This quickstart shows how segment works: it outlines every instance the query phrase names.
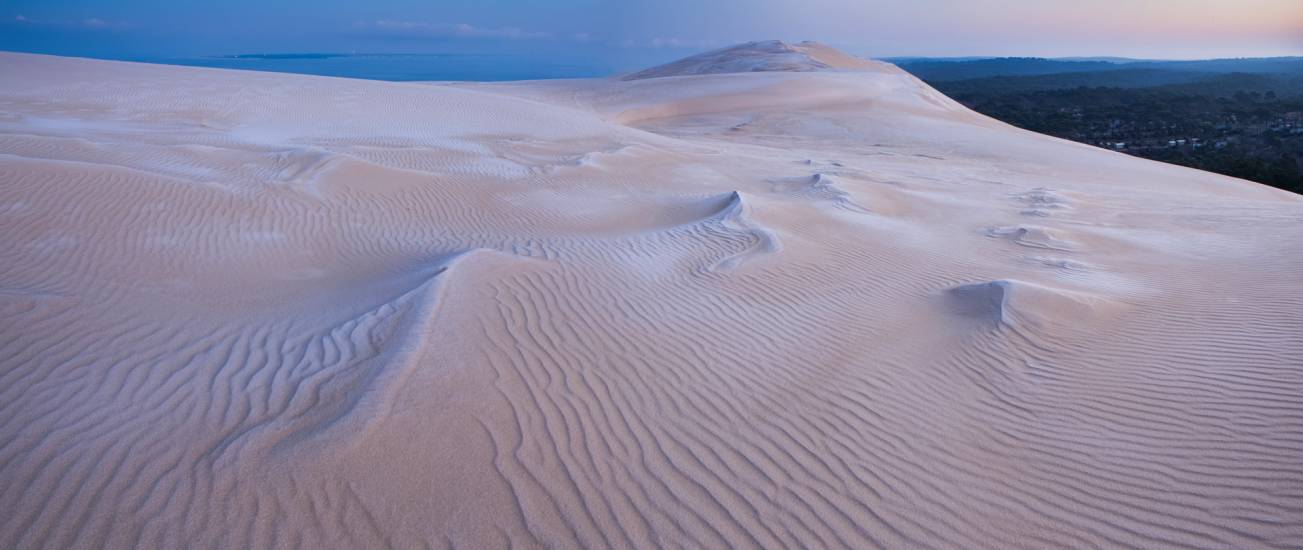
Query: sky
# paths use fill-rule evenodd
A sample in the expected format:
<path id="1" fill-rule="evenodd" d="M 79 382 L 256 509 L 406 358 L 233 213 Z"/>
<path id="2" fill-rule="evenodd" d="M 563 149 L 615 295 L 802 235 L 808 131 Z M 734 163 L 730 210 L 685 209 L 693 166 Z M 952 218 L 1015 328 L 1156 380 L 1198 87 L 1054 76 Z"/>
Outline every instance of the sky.
<path id="1" fill-rule="evenodd" d="M 1157 59 L 1179 59 L 1303 55 L 1303 0 L 920 0 L 891 2 L 876 0 L 366 0 L 236 0 L 193 2 L 171 0 L 0 0 L 0 49 L 98 57 L 168 57 L 268 53 L 340 52 L 391 53 L 512 53 L 565 56 L 599 56 L 626 60 L 663 59 L 755 39 L 817 40 L 863 56 L 1114 56 Z"/>

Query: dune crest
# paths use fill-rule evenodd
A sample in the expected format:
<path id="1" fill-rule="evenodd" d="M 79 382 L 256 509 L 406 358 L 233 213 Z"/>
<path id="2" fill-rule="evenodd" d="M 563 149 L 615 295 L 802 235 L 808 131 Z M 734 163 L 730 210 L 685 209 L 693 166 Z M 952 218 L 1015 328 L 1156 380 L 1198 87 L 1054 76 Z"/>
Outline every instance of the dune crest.
<path id="1" fill-rule="evenodd" d="M 736 231 L 748 236 L 752 241 L 743 252 L 721 259 L 712 265 L 711 269 L 730 269 L 740 266 L 742 262 L 756 254 L 766 253 L 770 254 L 779 252 L 782 248 L 781 242 L 773 232 L 760 226 L 751 219 L 750 207 L 745 202 L 743 196 L 740 192 L 734 191 L 727 196 L 725 204 L 714 217 L 716 221 L 726 228 Z"/>
<path id="2" fill-rule="evenodd" d="M 898 69 L 809 43 L 756 42 L 719 50 L 618 79 L 506 83 L 390 83 L 0 53 L 0 512 L 0 548 L 1299 548 L 1303 537 L 1303 198 L 1251 183 L 1151 162 L 1021 131 L 971 112 Z"/>
<path id="3" fill-rule="evenodd" d="M 777 40 L 770 40 L 747 43 L 714 50 L 624 76 L 625 81 L 676 76 L 757 72 L 804 72 L 834 70 L 849 70 L 858 71 L 881 70 L 888 65 L 847 55 L 831 47 L 810 41 L 793 44 Z"/>

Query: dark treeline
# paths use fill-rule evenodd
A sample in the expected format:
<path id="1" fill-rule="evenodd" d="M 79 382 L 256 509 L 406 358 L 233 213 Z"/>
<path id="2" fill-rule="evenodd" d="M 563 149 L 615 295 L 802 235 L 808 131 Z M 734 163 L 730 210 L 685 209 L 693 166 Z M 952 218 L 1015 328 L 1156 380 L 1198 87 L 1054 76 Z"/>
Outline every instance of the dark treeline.
<path id="1" fill-rule="evenodd" d="M 1254 181 L 1303 194 L 1303 71 L 1274 73 L 1196 73 L 1180 69 L 1159 69 L 1128 63 L 1114 70 L 1016 76 L 993 76 L 956 80 L 929 80 L 930 84 L 974 110 L 1025 129 L 1124 152 L 1133 155 Z M 1252 60 L 1254 69 L 1265 65 L 1261 60 Z M 956 67 L 947 74 L 966 74 Z M 935 61 L 926 66 L 936 73 Z"/>

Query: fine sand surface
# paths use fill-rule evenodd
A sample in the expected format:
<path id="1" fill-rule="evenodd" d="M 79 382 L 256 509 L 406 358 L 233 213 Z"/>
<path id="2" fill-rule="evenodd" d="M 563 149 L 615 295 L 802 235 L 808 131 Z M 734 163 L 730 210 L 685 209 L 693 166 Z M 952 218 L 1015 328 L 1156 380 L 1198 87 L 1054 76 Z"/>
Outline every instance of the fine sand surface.
<path id="1" fill-rule="evenodd" d="M 622 78 L 494 84 L 392 83 L 0 53 L 0 548 L 1015 548 L 1100 547 L 1297 548 L 1303 546 L 1303 198 L 1249 182 L 1147 161 L 1021 131 L 968 111 L 890 65 L 855 60 L 816 44 L 755 43 Z"/>

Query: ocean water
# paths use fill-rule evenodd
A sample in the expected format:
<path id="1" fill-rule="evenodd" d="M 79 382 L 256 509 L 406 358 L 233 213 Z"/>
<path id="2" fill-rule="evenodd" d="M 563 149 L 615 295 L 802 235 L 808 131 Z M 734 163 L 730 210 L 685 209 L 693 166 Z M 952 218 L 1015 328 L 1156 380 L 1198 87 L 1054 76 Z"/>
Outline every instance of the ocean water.
<path id="1" fill-rule="evenodd" d="M 488 54 L 323 54 L 283 54 L 195 57 L 134 58 L 130 61 L 178 65 L 290 73 L 391 81 L 495 81 L 603 77 L 621 72 L 611 65 L 589 60 L 560 60 L 543 56 Z"/>

